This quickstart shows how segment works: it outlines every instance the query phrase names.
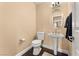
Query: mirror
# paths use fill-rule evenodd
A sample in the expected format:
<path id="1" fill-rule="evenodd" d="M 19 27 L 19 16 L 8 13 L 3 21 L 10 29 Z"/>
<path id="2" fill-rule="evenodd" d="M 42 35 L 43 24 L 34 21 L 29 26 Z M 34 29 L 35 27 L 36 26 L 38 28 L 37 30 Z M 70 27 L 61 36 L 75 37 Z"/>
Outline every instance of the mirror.
<path id="1" fill-rule="evenodd" d="M 61 3 L 59 2 L 55 2 L 53 3 L 52 4 L 52 20 L 53 22 L 52 23 L 55 29 L 56 28 L 61 28 L 63 25 L 63 15 L 62 11 L 60 7 L 61 7 Z"/>
<path id="2" fill-rule="evenodd" d="M 62 19 L 62 16 L 54 16 L 53 19 L 53 24 L 55 28 L 59 28 L 62 27 L 62 21 L 63 23 Z"/>

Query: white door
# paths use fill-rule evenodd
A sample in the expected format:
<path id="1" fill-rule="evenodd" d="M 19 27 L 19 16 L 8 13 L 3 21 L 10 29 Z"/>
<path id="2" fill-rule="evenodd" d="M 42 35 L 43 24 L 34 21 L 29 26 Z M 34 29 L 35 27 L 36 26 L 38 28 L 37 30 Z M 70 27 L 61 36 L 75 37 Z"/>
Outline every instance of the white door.
<path id="1" fill-rule="evenodd" d="M 72 34 L 74 38 L 74 40 L 72 42 L 72 55 L 77 56 L 79 56 L 79 2 L 75 2 L 74 4 L 73 2 L 72 9 Z"/>

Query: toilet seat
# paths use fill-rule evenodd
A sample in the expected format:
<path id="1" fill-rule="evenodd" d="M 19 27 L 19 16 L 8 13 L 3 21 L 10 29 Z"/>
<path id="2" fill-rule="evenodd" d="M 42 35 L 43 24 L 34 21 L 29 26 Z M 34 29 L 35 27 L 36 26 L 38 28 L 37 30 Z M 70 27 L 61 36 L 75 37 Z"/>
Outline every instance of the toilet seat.
<path id="1" fill-rule="evenodd" d="M 43 41 L 41 40 L 35 39 L 37 40 L 33 40 L 32 43 L 33 44 L 39 44 Z"/>
<path id="2" fill-rule="evenodd" d="M 32 41 L 32 45 L 33 47 L 37 47 L 41 46 L 41 44 L 42 40 L 39 40 L 37 39 Z"/>

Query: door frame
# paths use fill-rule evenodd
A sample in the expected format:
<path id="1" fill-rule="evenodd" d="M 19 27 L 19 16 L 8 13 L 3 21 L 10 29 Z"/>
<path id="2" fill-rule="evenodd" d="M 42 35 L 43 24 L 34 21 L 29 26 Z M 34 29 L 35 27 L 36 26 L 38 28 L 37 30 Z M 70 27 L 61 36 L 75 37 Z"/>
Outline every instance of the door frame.
<path id="1" fill-rule="evenodd" d="M 76 45 L 77 42 L 75 41 L 77 40 L 76 37 L 77 37 L 76 34 L 79 33 L 79 24 L 78 26 L 76 22 L 78 21 L 76 20 L 77 14 L 75 13 L 79 12 L 77 10 L 77 3 L 79 3 L 79 2 L 73 2 L 72 7 L 72 35 L 74 38 L 74 40 L 72 42 L 72 56 L 79 56 L 79 51 L 76 51 L 79 50 L 79 49 L 76 48 L 78 48 Z M 78 5 L 78 7 L 79 7 L 79 6 Z"/>
<path id="2" fill-rule="evenodd" d="M 74 36 L 75 26 L 77 25 L 75 24 L 76 21 L 75 21 L 75 12 L 74 11 L 75 11 L 75 2 L 72 3 L 72 36 Z M 74 40 L 72 41 L 72 56 L 76 54 L 74 54 L 75 53 L 74 51 L 76 50 L 74 49 Z M 75 39 L 75 38 L 74 38 Z"/>

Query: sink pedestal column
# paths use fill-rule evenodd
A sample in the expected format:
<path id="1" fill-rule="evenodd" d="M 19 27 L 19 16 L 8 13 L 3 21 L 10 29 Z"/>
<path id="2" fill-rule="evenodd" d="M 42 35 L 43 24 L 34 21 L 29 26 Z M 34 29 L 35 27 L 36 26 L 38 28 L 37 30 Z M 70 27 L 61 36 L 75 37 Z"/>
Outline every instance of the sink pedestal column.
<path id="1" fill-rule="evenodd" d="M 58 38 L 55 38 L 54 41 L 54 55 L 57 55 L 58 47 Z"/>

